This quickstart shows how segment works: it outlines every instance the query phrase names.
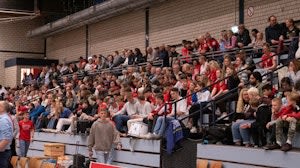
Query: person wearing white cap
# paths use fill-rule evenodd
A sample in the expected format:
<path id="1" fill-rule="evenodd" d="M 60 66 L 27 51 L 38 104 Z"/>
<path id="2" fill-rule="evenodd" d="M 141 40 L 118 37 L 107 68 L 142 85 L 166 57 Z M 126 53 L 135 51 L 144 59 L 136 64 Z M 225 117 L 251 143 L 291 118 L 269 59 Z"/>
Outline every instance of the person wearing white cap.
<path id="1" fill-rule="evenodd" d="M 85 66 L 84 69 L 86 71 L 91 71 L 93 66 L 92 63 L 93 65 L 93 58 L 92 57 L 88 57 L 88 62 Z"/>

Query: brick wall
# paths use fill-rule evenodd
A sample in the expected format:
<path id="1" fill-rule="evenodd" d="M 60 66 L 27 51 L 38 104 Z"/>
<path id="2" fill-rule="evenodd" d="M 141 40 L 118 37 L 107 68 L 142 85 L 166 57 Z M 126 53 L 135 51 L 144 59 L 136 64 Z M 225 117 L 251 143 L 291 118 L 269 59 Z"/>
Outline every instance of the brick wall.
<path id="1" fill-rule="evenodd" d="M 269 16 L 273 15 L 277 16 L 278 23 L 279 22 L 283 22 L 288 18 L 292 18 L 295 20 L 300 20 L 300 1 L 294 0 L 249 0 L 245 1 L 245 9 L 244 13 L 245 17 L 245 23 L 246 27 L 250 30 L 254 28 L 256 28 L 260 31 L 264 32 L 265 28 L 269 25 L 267 20 Z M 251 5 L 254 9 L 254 15 L 251 17 L 247 15 L 247 10 Z"/>
<path id="2" fill-rule="evenodd" d="M 98 53 L 107 54 L 112 53 L 112 51 L 127 48 L 133 48 L 137 47 L 144 50 L 145 44 L 145 12 L 142 10 L 136 11 L 115 17 L 105 21 L 94 24 L 90 26 L 90 54 L 100 54 Z"/>
<path id="3" fill-rule="evenodd" d="M 0 73 L 4 75 L 2 76 L 5 76 L 5 80 L 4 85 L 5 86 L 15 87 L 17 83 L 17 66 L 14 66 L 6 68 L 5 69 L 4 73 Z"/>
<path id="4" fill-rule="evenodd" d="M 43 24 L 40 20 L 27 20 L 25 21 L 17 21 L 4 23 L 0 23 L 0 33 L 1 37 L 0 44 L 0 58 L 0 73 L 0 84 L 7 86 L 15 86 L 15 80 L 12 75 L 12 69 L 5 69 L 4 64 L 5 60 L 17 57 L 39 58 L 43 58 L 43 54 L 25 54 L 14 52 L 2 52 L 3 50 L 10 51 L 15 51 L 38 52 L 44 52 L 44 44 L 43 39 L 39 38 L 27 38 L 26 35 L 27 31 L 28 31 Z"/>
<path id="5" fill-rule="evenodd" d="M 150 46 L 156 46 L 162 44 L 179 44 L 184 39 L 188 40 L 192 40 L 196 38 L 200 35 L 206 32 L 210 32 L 213 36 L 218 38 L 221 30 L 230 28 L 234 24 L 235 16 L 238 22 L 238 12 L 236 16 L 235 13 L 235 4 L 233 0 L 215 0 L 210 2 L 206 2 L 197 0 L 175 0 L 171 1 L 168 1 L 160 5 L 155 6 L 150 8 Z"/>
<path id="6" fill-rule="evenodd" d="M 150 46 L 157 46 L 163 44 L 179 44 L 183 39 L 192 40 L 209 31 L 216 39 L 220 39 L 220 31 L 224 29 L 229 29 L 239 20 L 238 7 L 238 0 L 215 0 L 208 2 L 197 0 L 170 0 L 163 3 L 150 7 L 150 33 L 149 37 L 150 41 Z M 145 12 L 141 10 L 111 18 L 89 26 L 89 55 L 102 53 L 107 54 L 115 50 L 121 50 L 124 48 L 133 48 L 137 47 L 144 51 L 145 20 L 144 22 Z M 296 21 L 300 19 L 299 11 L 300 7 L 300 1 L 292 0 L 245 0 L 245 24 L 248 29 L 257 28 L 262 31 L 267 25 L 267 19 L 269 15 L 273 14 L 277 15 L 279 21 L 283 21 L 288 17 L 293 17 Z M 50 58 L 59 58 L 61 61 L 64 58 L 70 61 L 75 60 L 80 56 L 85 55 L 85 28 L 80 28 L 76 30 L 48 38 L 47 53 Z M 247 16 L 246 9 L 250 6 L 254 6 L 254 16 L 251 17 Z"/>
<path id="7" fill-rule="evenodd" d="M 47 52 L 47 57 L 53 59 L 58 59 L 61 61 L 59 62 L 66 61 L 72 61 L 76 60 L 81 56 L 85 56 L 86 49 L 85 48 L 85 27 L 81 27 L 81 28 L 68 32 L 61 34 L 60 34 L 47 38 L 47 48 L 46 54 Z"/>

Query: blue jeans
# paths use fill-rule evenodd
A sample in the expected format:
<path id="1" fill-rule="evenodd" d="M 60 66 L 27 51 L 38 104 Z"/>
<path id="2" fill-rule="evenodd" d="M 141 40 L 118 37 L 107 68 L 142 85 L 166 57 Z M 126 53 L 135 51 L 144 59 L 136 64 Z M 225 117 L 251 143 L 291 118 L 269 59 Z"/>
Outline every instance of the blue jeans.
<path id="1" fill-rule="evenodd" d="M 30 141 L 20 140 L 19 139 L 20 153 L 21 158 L 22 157 L 26 157 L 29 147 L 30 143 Z"/>
<path id="2" fill-rule="evenodd" d="M 112 153 L 114 152 L 113 147 L 110 152 L 99 151 L 95 151 L 97 162 L 106 164 L 110 164 L 112 163 L 113 155 Z"/>
<path id="3" fill-rule="evenodd" d="M 9 168 L 11 155 L 11 151 L 10 150 L 6 150 L 2 152 L 0 152 L 0 167 L 3 168 Z"/>
<path id="4" fill-rule="evenodd" d="M 126 133 L 128 129 L 127 126 L 127 122 L 130 118 L 129 116 L 120 114 L 121 115 L 116 115 L 113 119 L 116 125 L 117 130 L 120 132 L 124 132 Z"/>
<path id="5" fill-rule="evenodd" d="M 252 123 L 256 120 L 239 120 L 235 122 L 234 122 L 231 127 L 232 131 L 233 139 L 234 142 L 239 142 L 243 141 L 243 144 L 249 144 L 250 142 L 250 131 L 251 130 L 247 129 L 240 128 L 241 125 L 249 123 Z"/>
<path id="6" fill-rule="evenodd" d="M 159 116 L 157 120 L 155 126 L 153 130 L 153 134 L 154 133 L 161 136 L 163 135 L 166 128 L 166 124 L 170 121 L 174 119 L 173 117 L 166 117 L 166 118 L 165 120 L 165 116 Z"/>

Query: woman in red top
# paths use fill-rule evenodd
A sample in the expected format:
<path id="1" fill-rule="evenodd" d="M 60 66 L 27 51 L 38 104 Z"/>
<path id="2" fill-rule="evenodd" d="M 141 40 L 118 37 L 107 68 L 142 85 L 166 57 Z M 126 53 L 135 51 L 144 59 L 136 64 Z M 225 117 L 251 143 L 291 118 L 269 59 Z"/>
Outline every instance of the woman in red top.
<path id="1" fill-rule="evenodd" d="M 208 69 L 207 73 L 208 71 L 207 75 L 209 79 L 210 84 L 214 83 L 215 81 L 216 83 L 217 77 L 217 73 L 218 69 L 220 72 L 220 67 L 218 63 L 215 61 L 213 60 L 209 62 L 209 65 L 207 71 Z"/>
<path id="2" fill-rule="evenodd" d="M 191 61 L 190 57 L 190 53 L 189 49 L 191 46 L 191 42 L 190 41 L 186 41 L 182 44 L 185 46 L 181 49 L 182 56 L 184 57 L 183 60 L 185 63 L 189 63 Z"/>
<path id="3" fill-rule="evenodd" d="M 277 58 L 276 54 L 270 51 L 270 45 L 268 43 L 264 43 L 263 46 L 263 53 L 264 53 L 262 57 L 262 62 L 260 64 L 261 68 L 265 69 L 266 70 L 274 70 L 277 66 Z"/>
<path id="4" fill-rule="evenodd" d="M 31 141 L 32 141 L 34 133 L 34 126 L 32 121 L 30 120 L 29 119 L 29 113 L 27 112 L 25 112 L 23 116 L 24 118 L 23 120 L 19 121 L 19 128 L 20 132 L 19 137 L 20 155 L 22 157 L 26 157 L 29 147 Z"/>
<path id="5" fill-rule="evenodd" d="M 227 85 L 224 80 L 223 80 L 221 81 L 220 81 L 216 84 L 214 85 L 211 93 L 212 99 L 214 99 L 220 95 L 226 93 L 228 91 L 227 86 Z M 217 77 L 217 81 L 222 79 L 223 79 L 223 78 L 222 73 L 220 70 L 217 70 L 216 73 Z"/>
<path id="6" fill-rule="evenodd" d="M 198 60 L 193 60 L 193 68 L 194 66 L 193 71 L 192 79 L 195 80 L 195 76 L 198 74 L 200 74 L 200 70 L 201 66 Z"/>

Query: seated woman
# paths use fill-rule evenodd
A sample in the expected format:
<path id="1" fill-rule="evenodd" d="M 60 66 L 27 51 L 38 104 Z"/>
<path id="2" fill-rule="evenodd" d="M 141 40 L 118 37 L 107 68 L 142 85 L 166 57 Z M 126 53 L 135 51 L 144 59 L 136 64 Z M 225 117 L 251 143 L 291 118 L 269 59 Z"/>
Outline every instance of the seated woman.
<path id="1" fill-rule="evenodd" d="M 235 144 L 240 146 L 243 143 L 246 147 L 250 147 L 251 146 L 250 141 L 250 129 L 247 128 L 251 127 L 249 125 L 255 121 L 255 113 L 259 105 L 259 92 L 257 88 L 252 87 L 247 91 L 250 101 L 249 99 L 249 104 L 243 113 L 244 114 L 243 119 L 239 119 L 234 122 L 233 122 L 231 127 L 232 131 L 233 140 Z"/>
<path id="2" fill-rule="evenodd" d="M 235 71 L 238 73 L 238 77 L 240 81 L 239 87 L 243 87 L 248 81 L 248 76 L 250 72 L 249 70 L 244 70 L 247 68 L 245 64 L 245 60 L 243 56 L 241 54 L 237 54 L 236 56 L 235 67 Z"/>
<path id="3" fill-rule="evenodd" d="M 270 45 L 268 43 L 264 43 L 263 46 L 263 53 L 260 64 L 259 65 L 261 69 L 257 69 L 254 71 L 257 71 L 261 73 L 261 75 L 265 75 L 264 74 L 276 69 L 276 68 L 278 64 L 278 55 L 277 57 L 276 53 L 272 52 L 271 51 Z"/>
<path id="4" fill-rule="evenodd" d="M 211 93 L 211 99 L 214 100 L 222 99 L 221 97 L 227 92 L 228 92 L 227 84 L 226 83 L 223 79 L 222 71 L 218 70 L 216 72 L 217 80 L 215 81 L 219 81 L 215 84 L 214 83 Z M 226 114 L 226 102 L 224 101 L 219 101 L 217 104 L 218 109 L 216 113 L 219 116 L 225 116 Z"/>
<path id="5" fill-rule="evenodd" d="M 70 125 L 72 120 L 73 113 L 68 108 L 64 107 L 63 103 L 61 102 L 59 102 L 59 104 L 57 108 L 58 108 L 57 110 L 59 113 L 58 119 L 56 127 L 56 132 L 62 131 L 63 126 L 66 125 Z"/>
<path id="6" fill-rule="evenodd" d="M 287 77 L 289 77 L 291 79 L 293 84 L 295 84 L 298 79 L 299 81 L 300 77 L 300 61 L 296 59 L 294 59 L 294 60 L 290 62 L 288 68 L 288 72 L 286 76 Z"/>
<path id="7" fill-rule="evenodd" d="M 249 96 L 247 90 L 248 92 L 248 88 L 244 88 L 242 89 L 241 89 L 239 94 L 236 110 L 235 117 L 234 115 L 233 121 L 235 121 L 239 119 L 243 119 L 244 117 L 244 111 L 249 108 Z"/>
<path id="8" fill-rule="evenodd" d="M 230 96 L 226 98 L 227 103 L 226 108 L 227 106 L 227 110 L 226 111 L 230 113 L 235 112 L 236 104 L 236 102 L 238 98 L 237 89 L 240 82 L 240 81 L 233 65 L 227 66 L 225 76 L 228 77 L 225 81 L 228 90 L 232 92 L 231 93 Z M 232 91 L 232 90 L 236 90 L 237 91 Z"/>

